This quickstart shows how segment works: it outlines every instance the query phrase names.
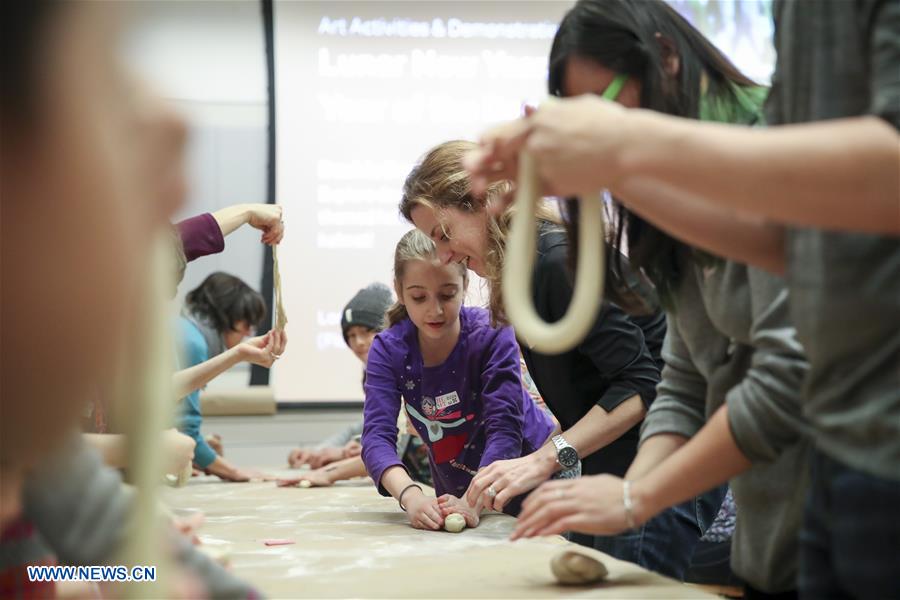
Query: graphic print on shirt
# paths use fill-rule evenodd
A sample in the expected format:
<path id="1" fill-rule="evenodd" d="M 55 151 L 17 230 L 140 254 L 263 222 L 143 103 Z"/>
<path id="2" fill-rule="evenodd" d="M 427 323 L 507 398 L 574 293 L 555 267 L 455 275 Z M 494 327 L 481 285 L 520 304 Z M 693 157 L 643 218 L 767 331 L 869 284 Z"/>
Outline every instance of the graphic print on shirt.
<path id="1" fill-rule="evenodd" d="M 438 416 L 437 405 L 433 398 L 426 396 L 422 401 L 422 412 L 432 413 L 433 418 L 426 417 L 420 413 L 407 401 L 406 408 L 408 415 L 423 425 L 426 429 L 428 438 L 431 448 L 433 458 L 436 464 L 446 463 L 457 457 L 465 445 L 468 439 L 468 433 L 454 434 L 445 434 L 444 430 L 455 428 L 473 419 L 475 415 L 468 415 L 463 418 L 458 410 L 450 415 Z M 456 420 L 447 422 L 436 420 L 440 418 L 453 418 L 455 414 Z"/>

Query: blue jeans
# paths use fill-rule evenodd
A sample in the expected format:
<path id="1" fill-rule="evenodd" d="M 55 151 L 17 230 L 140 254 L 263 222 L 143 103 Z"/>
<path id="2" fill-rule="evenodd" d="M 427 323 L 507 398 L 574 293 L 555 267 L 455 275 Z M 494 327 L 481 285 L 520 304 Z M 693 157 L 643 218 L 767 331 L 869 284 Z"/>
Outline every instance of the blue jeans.
<path id="1" fill-rule="evenodd" d="M 886 480 L 848 467 L 816 451 L 811 460 L 812 474 L 800 537 L 799 587 L 800 597 L 805 599 L 860 598 L 884 599 L 900 597 L 900 480 Z"/>
<path id="2" fill-rule="evenodd" d="M 647 569 L 679 580 L 683 580 L 698 542 L 715 518 L 727 491 L 727 486 L 721 486 L 691 500 L 667 509 L 635 530 L 615 536 L 592 536 L 574 533 L 568 535 L 571 541 L 597 549 L 619 559 L 635 563 Z"/>

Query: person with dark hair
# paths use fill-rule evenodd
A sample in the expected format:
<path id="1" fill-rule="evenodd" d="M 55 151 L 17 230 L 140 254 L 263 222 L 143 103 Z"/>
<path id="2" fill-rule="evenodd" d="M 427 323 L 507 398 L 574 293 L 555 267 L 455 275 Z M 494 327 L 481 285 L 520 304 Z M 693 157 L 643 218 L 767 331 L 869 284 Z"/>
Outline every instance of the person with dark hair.
<path id="1" fill-rule="evenodd" d="M 376 334 L 384 329 L 385 314 L 393 302 L 392 291 L 383 283 L 372 283 L 355 294 L 341 312 L 341 326 L 343 338 L 348 347 L 362 364 L 364 369 L 367 362 L 369 349 Z M 314 470 L 339 460 L 358 456 L 360 451 L 359 439 L 363 425 L 361 420 L 325 439 L 312 448 L 295 448 L 289 453 L 288 464 L 294 469 L 308 464 Z M 363 385 L 365 380 L 365 373 L 363 369 Z"/>
<path id="2" fill-rule="evenodd" d="M 543 107 L 526 118 L 491 131 L 468 163 L 478 189 L 485 189 L 497 178 L 515 178 L 517 153 L 527 149 L 537 160 L 545 192 L 568 195 L 608 188 L 621 203 L 656 227 L 700 249 L 785 276 L 790 317 L 809 359 L 801 384 L 802 409 L 812 441 L 810 480 L 801 528 L 798 587 L 802 597 L 896 596 L 900 551 L 900 393 L 900 185 L 898 152 L 900 117 L 900 3 L 882 0 L 851 2 L 807 2 L 780 0 L 774 6 L 777 61 L 767 108 L 768 130 L 693 122 L 682 115 L 630 109 L 586 95 Z M 728 426 L 733 408 L 729 401 L 697 435 L 655 469 L 633 482 L 611 477 L 590 481 L 590 503 L 574 514 L 555 505 L 552 496 L 567 492 L 554 483 L 533 496 L 531 531 L 550 532 L 562 521 L 610 533 L 647 518 L 662 507 L 750 469 L 748 457 L 762 449 L 748 443 L 777 437 L 793 408 L 784 403 L 750 440 Z"/>
<path id="3" fill-rule="evenodd" d="M 299 468 L 308 464 L 312 469 L 293 479 L 280 481 L 279 485 L 294 485 L 305 481 L 314 486 L 329 486 L 338 481 L 367 475 L 361 456 L 361 436 L 363 432 L 363 423 L 362 419 L 327 438 L 312 448 L 295 448 L 289 453 L 288 462 L 291 468 Z M 392 291 L 384 284 L 376 282 L 358 291 L 344 308 L 341 314 L 341 328 L 345 342 L 364 367 L 362 381 L 365 385 L 365 368 L 372 342 L 377 334 L 385 328 L 386 313 L 393 303 Z M 409 427 L 403 411 L 398 426 L 397 454 L 413 480 L 431 486 L 432 482 L 426 449 L 415 431 Z"/>
<path id="4" fill-rule="evenodd" d="M 644 270 L 668 310 L 669 328 L 663 354 L 665 362 L 657 397 L 642 425 L 640 450 L 624 478 L 633 481 L 654 469 L 700 430 L 709 416 L 726 419 L 740 449 L 755 466 L 732 481 L 732 489 L 741 518 L 732 546 L 733 571 L 746 583 L 746 594 L 795 593 L 798 551 L 797 539 L 805 485 L 805 467 L 809 449 L 800 408 L 800 389 L 807 364 L 788 315 L 788 298 L 783 281 L 768 273 L 700 251 L 668 235 L 619 203 L 612 237 L 617 251 L 627 238 L 630 264 Z M 664 2 L 643 2 L 582 0 L 563 18 L 550 54 L 549 92 L 564 97 L 602 92 L 617 78 L 628 78 L 618 99 L 625 106 L 642 107 L 696 119 L 751 125 L 763 124 L 762 105 L 768 90 L 752 82 L 680 15 Z M 578 203 L 569 199 L 566 212 L 570 237 L 578 239 Z M 624 308 L 641 309 L 623 300 Z M 592 479 L 585 479 L 581 486 L 587 490 Z"/>
<path id="5" fill-rule="evenodd" d="M 202 415 L 200 407 L 199 390 L 215 377 L 240 362 L 248 362 L 269 368 L 283 353 L 287 341 L 285 331 L 271 330 L 267 334 L 246 339 L 265 316 L 266 310 L 264 298 L 240 279 L 222 272 L 215 272 L 207 277 L 199 286 L 186 295 L 185 306 L 179 321 L 179 330 L 185 368 L 174 375 L 176 394 L 183 397 L 177 421 L 178 429 L 195 440 L 194 463 L 197 467 L 230 481 L 246 481 L 260 474 L 236 468 L 213 450 L 209 443 L 201 434 Z"/>

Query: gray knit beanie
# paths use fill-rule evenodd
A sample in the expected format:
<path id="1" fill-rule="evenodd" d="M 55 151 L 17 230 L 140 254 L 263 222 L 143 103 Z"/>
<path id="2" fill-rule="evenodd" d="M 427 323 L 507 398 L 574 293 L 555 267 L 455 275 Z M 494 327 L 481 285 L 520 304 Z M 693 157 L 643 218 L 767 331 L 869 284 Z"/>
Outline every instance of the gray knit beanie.
<path id="1" fill-rule="evenodd" d="M 348 329 L 354 326 L 361 326 L 378 331 L 384 329 L 385 314 L 393 301 L 392 293 L 389 287 L 381 283 L 376 282 L 358 291 L 342 311 L 341 325 L 343 337 L 348 344 Z"/>

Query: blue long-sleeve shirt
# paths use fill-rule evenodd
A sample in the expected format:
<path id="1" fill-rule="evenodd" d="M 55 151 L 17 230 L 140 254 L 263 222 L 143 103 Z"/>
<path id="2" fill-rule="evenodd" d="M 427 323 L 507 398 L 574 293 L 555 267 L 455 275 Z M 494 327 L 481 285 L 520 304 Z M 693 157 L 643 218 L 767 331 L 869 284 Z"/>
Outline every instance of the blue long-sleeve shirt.
<path id="1" fill-rule="evenodd" d="M 195 390 L 180 400 L 176 423 L 178 430 L 194 439 L 196 443 L 194 455 L 194 462 L 198 467 L 206 469 L 217 457 L 215 452 L 206 442 L 201 433 L 202 416 L 200 408 L 199 390 Z M 179 317 L 177 324 L 183 364 L 179 365 L 182 369 L 192 367 L 210 359 L 208 343 L 199 329 L 194 323 L 183 317 Z"/>
<path id="2" fill-rule="evenodd" d="M 402 396 L 409 419 L 427 446 L 435 489 L 438 495 L 449 493 L 459 497 L 464 493 L 477 470 L 498 460 L 521 457 L 535 451 L 547 440 L 554 427 L 551 418 L 536 406 L 522 385 L 518 346 L 511 327 L 492 328 L 487 310 L 463 306 L 460 315 L 461 330 L 458 342 L 442 365 L 424 367 L 415 326 L 408 318 L 379 334 L 371 345 L 367 367 L 362 456 L 367 470 L 382 494 L 387 494 L 380 482 L 384 471 L 393 466 L 403 466 L 396 454 L 397 420 Z"/>

